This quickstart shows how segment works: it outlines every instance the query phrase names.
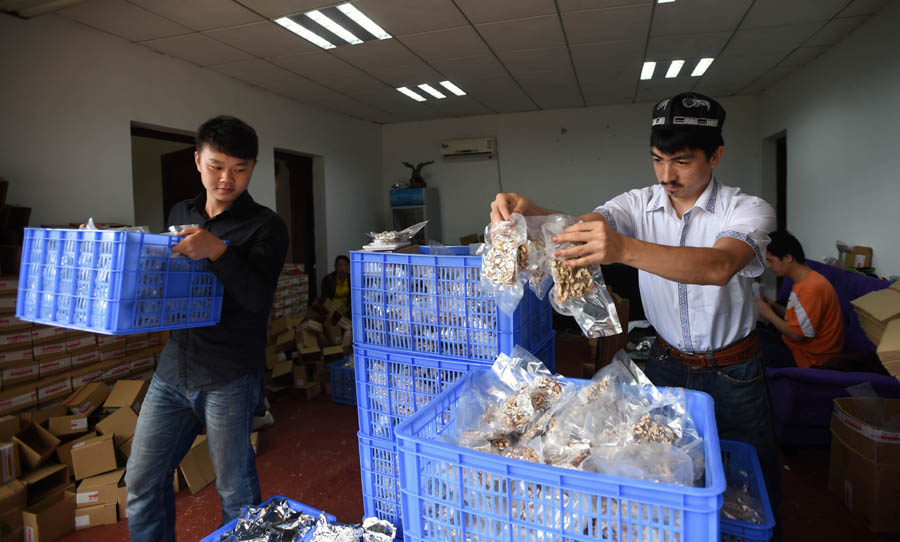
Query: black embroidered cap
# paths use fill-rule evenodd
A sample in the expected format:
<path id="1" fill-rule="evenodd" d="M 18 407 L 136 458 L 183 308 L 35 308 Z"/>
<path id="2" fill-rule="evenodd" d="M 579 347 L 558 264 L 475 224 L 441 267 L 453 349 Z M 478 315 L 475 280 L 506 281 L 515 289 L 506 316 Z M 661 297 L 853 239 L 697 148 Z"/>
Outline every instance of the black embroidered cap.
<path id="1" fill-rule="evenodd" d="M 660 101 L 654 106 L 652 114 L 652 129 L 670 129 L 689 126 L 706 127 L 721 130 L 724 124 L 726 113 L 723 107 L 715 100 L 707 96 L 692 92 L 686 92 Z"/>

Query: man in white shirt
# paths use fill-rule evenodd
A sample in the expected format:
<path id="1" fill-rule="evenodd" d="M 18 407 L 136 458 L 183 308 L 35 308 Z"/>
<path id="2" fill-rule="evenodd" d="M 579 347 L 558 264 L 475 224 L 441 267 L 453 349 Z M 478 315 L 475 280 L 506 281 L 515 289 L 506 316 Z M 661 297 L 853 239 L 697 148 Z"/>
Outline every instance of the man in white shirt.
<path id="1" fill-rule="evenodd" d="M 578 244 L 556 252 L 572 266 L 621 263 L 638 268 L 641 298 L 647 317 L 658 333 L 644 371 L 656 385 L 681 387 L 705 391 L 714 398 L 719 436 L 752 443 L 757 449 L 774 505 L 779 501 L 780 478 L 766 387 L 758 355 L 760 346 L 755 331 L 757 312 L 751 288 L 753 279 L 764 272 L 768 234 L 776 228 L 775 214 L 769 203 L 718 182 L 713 173 L 724 152 L 722 130 L 726 111 L 713 99 L 690 91 L 664 100 L 654 106 L 651 124 L 651 154 L 658 184 L 621 194 L 579 218 L 584 221 L 571 227 L 553 240 Z M 506 220 L 513 211 L 526 215 L 552 214 L 519 194 L 502 193 L 492 202 L 491 220 Z"/>

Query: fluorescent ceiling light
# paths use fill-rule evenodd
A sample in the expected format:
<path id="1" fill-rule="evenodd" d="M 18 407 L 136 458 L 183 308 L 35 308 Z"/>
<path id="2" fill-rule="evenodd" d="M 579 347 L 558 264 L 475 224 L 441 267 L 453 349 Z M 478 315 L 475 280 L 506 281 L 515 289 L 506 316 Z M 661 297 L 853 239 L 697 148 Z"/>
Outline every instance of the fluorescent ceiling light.
<path id="1" fill-rule="evenodd" d="M 714 58 L 701 58 L 690 75 L 694 77 L 698 76 L 702 76 L 707 70 L 714 60 Z"/>
<path id="2" fill-rule="evenodd" d="M 684 64 L 685 60 L 673 60 L 670 64 L 665 77 L 668 78 L 673 78 L 677 77 Z"/>
<path id="3" fill-rule="evenodd" d="M 446 95 L 445 95 L 434 88 L 430 85 L 426 83 L 427 84 L 419 84 L 418 87 L 432 96 L 438 99 L 446 98 Z"/>
<path id="4" fill-rule="evenodd" d="M 378 39 L 382 40 L 392 38 L 387 32 L 352 5 L 349 3 L 345 3 L 336 7 L 344 14 Z"/>
<path id="5" fill-rule="evenodd" d="M 424 100 L 426 99 L 419 94 L 411 90 L 406 87 L 400 87 L 395 89 L 410 98 L 418 102 L 426 101 Z"/>
<path id="6" fill-rule="evenodd" d="M 656 66 L 656 62 L 644 62 L 640 78 L 642 80 L 648 80 L 652 78 Z"/>
<path id="7" fill-rule="evenodd" d="M 316 9 L 305 14 L 308 17 L 345 41 L 350 44 L 358 44 L 363 42 L 349 31 L 344 28 L 328 17 Z"/>
<path id="8" fill-rule="evenodd" d="M 676 0 L 658 0 L 659 5 L 660 4 L 665 3 L 672 3 Z"/>
<path id="9" fill-rule="evenodd" d="M 442 81 L 440 84 L 445 88 L 452 93 L 457 96 L 462 96 L 467 94 L 463 90 L 456 85 L 449 81 Z"/>
<path id="10" fill-rule="evenodd" d="M 283 17 L 275 20 L 276 23 L 296 34 L 301 37 L 324 49 L 328 49 L 335 48 L 335 45 L 293 21 L 287 17 Z"/>

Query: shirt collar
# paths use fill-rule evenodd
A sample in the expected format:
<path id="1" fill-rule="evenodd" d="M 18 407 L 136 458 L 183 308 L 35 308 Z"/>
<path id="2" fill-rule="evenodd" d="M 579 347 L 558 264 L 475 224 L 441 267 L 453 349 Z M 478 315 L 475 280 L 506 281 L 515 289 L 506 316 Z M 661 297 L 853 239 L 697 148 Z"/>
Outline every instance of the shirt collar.
<path id="1" fill-rule="evenodd" d="M 229 213 L 237 217 L 243 216 L 252 209 L 255 202 L 249 192 L 245 190 L 224 213 Z M 205 206 L 207 194 L 205 189 L 190 201 L 189 206 L 202 216 L 209 219 L 205 209 Z"/>
<path id="2" fill-rule="evenodd" d="M 718 200 L 719 186 L 717 179 L 713 176 L 704 191 L 697 200 L 692 208 L 699 208 L 713 214 L 715 213 L 716 205 Z M 673 210 L 669 199 L 661 185 L 657 184 L 655 187 L 655 196 L 648 207 L 646 212 L 651 212 L 659 210 Z"/>

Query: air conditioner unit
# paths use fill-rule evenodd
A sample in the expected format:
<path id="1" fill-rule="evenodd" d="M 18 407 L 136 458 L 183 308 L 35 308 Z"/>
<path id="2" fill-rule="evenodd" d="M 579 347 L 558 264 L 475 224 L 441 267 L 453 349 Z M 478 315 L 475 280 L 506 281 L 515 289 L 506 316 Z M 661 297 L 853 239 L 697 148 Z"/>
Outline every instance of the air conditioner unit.
<path id="1" fill-rule="evenodd" d="M 485 155 L 492 158 L 496 153 L 496 139 L 492 137 L 481 137 L 479 138 L 474 138 L 452 139 L 441 142 L 441 152 L 442 156 L 447 157 L 474 155 Z"/>

